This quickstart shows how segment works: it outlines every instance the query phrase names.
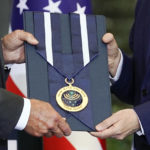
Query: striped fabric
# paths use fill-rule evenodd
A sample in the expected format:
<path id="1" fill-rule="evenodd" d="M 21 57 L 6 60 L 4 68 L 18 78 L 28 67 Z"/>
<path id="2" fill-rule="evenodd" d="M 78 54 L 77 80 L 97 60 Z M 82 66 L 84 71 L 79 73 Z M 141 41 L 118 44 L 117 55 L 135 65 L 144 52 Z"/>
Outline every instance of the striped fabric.
<path id="1" fill-rule="evenodd" d="M 87 65 L 94 56 L 98 54 L 98 50 L 97 52 L 97 54 L 95 49 L 97 49 L 96 47 L 92 47 L 94 41 L 97 45 L 96 41 L 97 37 L 96 32 L 96 21 L 94 17 L 95 16 L 89 15 L 89 18 L 92 18 L 92 30 L 91 32 L 89 27 L 88 29 L 87 23 L 88 21 L 91 25 L 91 20 L 88 20 L 87 15 L 83 14 L 79 14 L 81 15 L 75 15 L 73 16 L 77 19 L 74 21 L 78 22 L 78 26 L 75 27 L 81 29 L 80 30 L 79 32 L 81 41 L 80 43 L 81 43 L 82 56 L 81 60 L 83 60 L 83 67 Z M 53 14 L 46 12 L 44 12 L 43 15 L 37 15 L 39 16 L 35 18 L 39 20 L 35 20 L 35 26 L 37 26 L 37 29 L 44 30 L 45 35 L 44 39 L 45 41 L 44 45 L 39 45 L 44 47 L 46 51 L 46 57 L 48 62 L 53 66 L 53 50 L 54 52 L 53 47 L 55 47 L 54 43 L 55 45 L 59 44 L 60 46 L 59 40 L 58 42 L 56 41 L 53 42 L 53 35 L 51 20 L 52 20 L 51 15 L 53 15 Z M 68 24 L 69 29 L 70 27 L 71 29 L 71 31 L 67 31 L 70 33 L 68 33 L 71 38 L 72 35 L 70 34 L 75 34 L 72 32 L 75 32 L 75 28 L 74 29 L 73 24 L 71 28 Z M 37 22 L 40 20 L 44 20 L 44 29 L 39 29 L 43 27 L 42 26 L 41 24 L 37 24 Z M 60 34 L 61 30 L 67 30 L 65 29 L 58 29 L 60 32 L 58 33 L 55 33 L 55 30 L 54 33 L 55 34 L 56 34 L 59 36 L 61 36 L 61 34 Z M 92 39 L 89 39 L 88 34 L 93 34 Z M 76 53 L 73 46 L 72 47 L 72 52 Z M 69 41 L 65 44 L 69 45 L 71 41 Z M 60 24 L 61 24 L 61 20 L 59 21 L 56 22 Z M 72 38 L 72 45 L 73 45 L 75 41 L 74 42 Z M 55 19 L 56 15 L 52 18 Z M 58 28 L 62 28 L 61 25 Z M 76 59 L 77 62 L 80 60 Z M 59 16 L 57 14 L 58 18 L 59 20 Z M 38 36 L 37 34 L 36 38 Z M 57 28 L 55 27 L 55 29 L 54 30 Z M 90 49 L 89 47 L 90 44 Z M 72 16 L 71 18 L 73 18 Z M 72 23 L 74 23 L 73 21 Z M 94 30 L 95 28 L 95 32 Z M 67 34 L 66 32 L 65 34 Z M 41 38 L 40 36 L 39 38 Z M 64 38 L 66 38 L 65 36 Z M 78 69 L 80 69 L 79 67 Z M 39 18 L 40 17 L 42 18 Z M 67 20 L 67 17 L 66 18 Z M 38 33 L 38 30 L 37 31 Z M 71 47 L 70 48 L 71 50 Z"/>

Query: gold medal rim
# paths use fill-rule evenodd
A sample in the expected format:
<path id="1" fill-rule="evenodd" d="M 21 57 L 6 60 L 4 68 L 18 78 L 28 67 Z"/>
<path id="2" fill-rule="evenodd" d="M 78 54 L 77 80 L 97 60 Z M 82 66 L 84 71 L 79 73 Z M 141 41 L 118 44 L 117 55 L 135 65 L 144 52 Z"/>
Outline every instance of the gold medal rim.
<path id="1" fill-rule="evenodd" d="M 56 97 L 56 101 L 59 106 L 63 109 L 70 112 L 77 112 L 82 110 L 87 106 L 88 102 L 88 97 L 86 93 L 82 89 L 75 86 L 74 86 L 70 85 L 72 86 L 67 86 L 63 87 L 57 91 Z M 83 98 L 83 102 L 78 106 L 74 107 L 69 106 L 64 104 L 61 98 L 63 93 L 69 90 L 73 90 L 76 91 L 81 94 L 82 98 Z"/>

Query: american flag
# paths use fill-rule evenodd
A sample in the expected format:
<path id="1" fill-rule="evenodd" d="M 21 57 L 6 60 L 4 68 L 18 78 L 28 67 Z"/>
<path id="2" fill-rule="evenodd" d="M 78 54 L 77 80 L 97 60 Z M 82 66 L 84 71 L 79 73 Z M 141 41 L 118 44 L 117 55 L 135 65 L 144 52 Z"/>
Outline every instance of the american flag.
<path id="1" fill-rule="evenodd" d="M 16 29 L 23 29 L 23 11 L 29 10 L 32 11 L 44 11 L 62 13 L 67 13 L 72 12 L 82 14 L 80 13 L 85 13 L 87 14 L 92 12 L 91 4 L 90 0 L 14 0 L 13 5 L 11 23 L 10 27 L 10 31 L 12 31 Z M 90 133 L 84 132 L 75 132 L 75 131 L 68 137 L 58 138 L 54 137 L 50 138 L 43 138 L 43 146 L 44 150 L 61 150 L 59 149 L 68 150 L 106 150 L 106 148 L 105 141 L 94 137 L 89 134 Z M 13 65 L 11 70 L 10 75 L 7 81 L 7 89 L 13 92 L 22 96 L 26 97 L 27 95 L 26 77 L 25 64 L 18 65 L 14 64 L 16 65 Z M 17 150 L 17 140 L 9 140 L 8 145 L 8 150 Z"/>

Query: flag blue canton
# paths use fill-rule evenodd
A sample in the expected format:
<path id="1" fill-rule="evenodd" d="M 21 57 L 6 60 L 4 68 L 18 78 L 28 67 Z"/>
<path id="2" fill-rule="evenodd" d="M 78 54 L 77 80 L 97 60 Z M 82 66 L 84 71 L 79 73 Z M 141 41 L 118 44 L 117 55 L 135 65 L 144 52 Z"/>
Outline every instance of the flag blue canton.
<path id="1" fill-rule="evenodd" d="M 90 0 L 41 0 L 14 0 L 12 13 L 11 24 L 11 28 L 12 30 L 19 29 L 23 29 L 23 11 L 44 11 L 60 13 L 68 13 L 72 12 L 77 13 L 84 13 L 88 14 L 91 13 L 91 5 Z"/>

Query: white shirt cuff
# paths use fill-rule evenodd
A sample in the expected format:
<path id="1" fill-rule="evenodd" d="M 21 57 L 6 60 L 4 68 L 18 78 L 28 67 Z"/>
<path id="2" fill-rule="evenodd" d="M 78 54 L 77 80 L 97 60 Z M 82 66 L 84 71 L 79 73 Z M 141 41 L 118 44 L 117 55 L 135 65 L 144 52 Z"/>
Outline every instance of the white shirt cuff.
<path id="1" fill-rule="evenodd" d="M 26 98 L 24 98 L 24 104 L 22 112 L 18 122 L 15 128 L 15 129 L 19 130 L 23 130 L 26 126 L 29 118 L 31 106 L 30 100 Z"/>
<path id="2" fill-rule="evenodd" d="M 119 78 L 121 74 L 123 63 L 123 57 L 122 53 L 120 49 L 118 49 L 121 55 L 120 62 L 117 69 L 117 70 L 116 74 L 113 78 L 110 74 L 109 77 L 112 82 L 116 82 Z"/>
<path id="3" fill-rule="evenodd" d="M 135 133 L 139 136 L 145 135 L 143 127 L 139 118 L 140 130 Z"/>

